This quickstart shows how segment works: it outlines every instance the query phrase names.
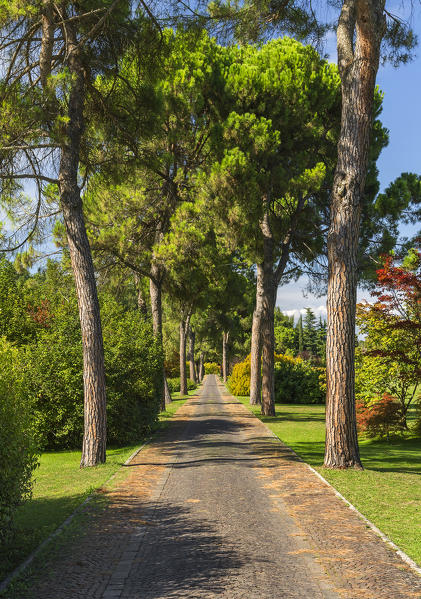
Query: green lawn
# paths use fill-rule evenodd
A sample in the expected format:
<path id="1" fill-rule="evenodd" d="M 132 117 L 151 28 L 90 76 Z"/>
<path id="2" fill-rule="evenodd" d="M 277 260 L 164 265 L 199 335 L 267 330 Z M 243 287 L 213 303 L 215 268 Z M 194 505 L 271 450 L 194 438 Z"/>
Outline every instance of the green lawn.
<path id="1" fill-rule="evenodd" d="M 0 580 L 15 567 L 71 514 L 84 499 L 95 490 L 103 486 L 141 444 L 141 441 L 138 445 L 107 449 L 107 460 L 105 464 L 93 468 L 79 469 L 81 451 L 75 450 L 43 453 L 40 460 L 40 466 L 34 473 L 33 499 L 19 508 L 16 518 L 16 533 L 12 542 L 6 547 L 0 548 Z M 178 394 L 174 394 L 174 400 L 160 416 L 157 431 L 166 427 L 169 420 L 187 398 L 180 398 Z"/>
<path id="2" fill-rule="evenodd" d="M 276 435 L 319 472 L 349 501 L 403 550 L 418 563 L 421 564 L 421 438 L 414 438 L 409 435 L 405 438 L 393 440 L 389 443 L 385 441 L 360 440 L 360 448 L 364 471 L 331 471 L 323 468 L 324 442 L 324 406 L 316 405 L 276 405 L 276 417 L 261 417 L 260 407 L 250 406 L 248 397 L 240 397 L 239 400 L 260 417 Z"/>

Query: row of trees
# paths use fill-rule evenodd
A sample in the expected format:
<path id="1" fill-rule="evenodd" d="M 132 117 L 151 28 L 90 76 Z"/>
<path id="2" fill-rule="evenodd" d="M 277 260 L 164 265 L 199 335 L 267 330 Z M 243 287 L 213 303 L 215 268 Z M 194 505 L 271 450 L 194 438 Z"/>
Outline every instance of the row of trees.
<path id="1" fill-rule="evenodd" d="M 162 348 L 162 293 L 165 288 L 179 317 L 181 391 L 185 391 L 186 336 L 194 340 L 193 317 L 198 313 L 217 324 L 226 347 L 235 327 L 241 328 L 248 309 L 253 265 L 257 274 L 251 342 L 251 402 L 258 402 L 262 390 L 262 412 L 274 415 L 274 323 L 277 286 L 307 269 L 319 275 L 318 265 L 327 251 L 329 257 L 327 351 L 327 428 L 326 467 L 360 467 L 355 422 L 354 372 L 355 296 L 358 272 L 368 277 L 367 256 L 392 247 L 394 230 L 389 221 L 415 200 L 390 194 L 379 204 L 376 160 L 388 137 L 377 118 L 381 109 L 381 96 L 374 89 L 382 41 L 394 50 L 410 50 L 415 40 L 393 19 L 387 22 L 383 1 L 344 0 L 338 20 L 338 69 L 320 58 L 315 49 L 289 38 L 275 39 L 260 47 L 249 44 L 221 46 L 207 34 L 202 24 L 220 22 L 226 31 L 244 41 L 252 30 L 266 34 L 265 22 L 301 36 L 321 36 L 325 30 L 306 1 L 278 4 L 254 2 L 212 4 L 199 29 L 185 30 L 178 19 L 178 31 L 162 30 L 158 14 L 148 4 L 122 1 L 56 3 L 46 0 L 34 7 L 32 2 L 9 3 L 1 12 L 2 39 L 0 49 L 8 65 L 0 86 L 3 110 L 1 160 L 2 196 L 21 232 L 28 224 L 28 214 L 35 217 L 27 238 L 5 241 L 8 250 L 34 238 L 40 224 L 57 218 L 56 239 L 68 248 L 75 280 L 83 342 L 85 411 L 82 467 L 105 461 L 106 391 L 102 334 L 92 247 L 97 271 L 129 276 L 137 280 L 139 308 L 144 304 L 145 279 L 148 283 L 155 336 Z M 39 197 L 32 210 L 22 192 L 20 181 L 34 180 Z M 190 16 L 197 25 L 200 6 Z M 162 401 L 171 399 L 167 388 Z M 180 20 L 180 10 L 171 14 Z"/>
<path id="2" fill-rule="evenodd" d="M 326 355 L 326 322 L 320 315 L 318 321 L 313 311 L 309 308 L 306 308 L 305 314 L 299 316 L 296 325 L 293 316 L 284 315 L 280 309 L 276 307 L 274 318 L 275 350 L 279 353 L 295 356 L 299 355 L 304 358 L 319 363 L 324 364 Z"/>

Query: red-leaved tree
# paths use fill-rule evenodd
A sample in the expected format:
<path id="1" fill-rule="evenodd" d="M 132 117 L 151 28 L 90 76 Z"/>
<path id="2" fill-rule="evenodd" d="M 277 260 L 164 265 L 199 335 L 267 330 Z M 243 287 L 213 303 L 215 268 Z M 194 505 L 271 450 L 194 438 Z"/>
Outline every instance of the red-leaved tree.
<path id="1" fill-rule="evenodd" d="M 386 388 L 376 390 L 380 397 L 387 390 L 400 401 L 403 421 L 405 422 L 409 405 L 416 395 L 418 383 L 421 379 L 421 252 L 417 249 L 412 249 L 401 262 L 393 256 L 386 257 L 383 267 L 377 271 L 377 289 L 372 293 L 376 299 L 374 304 L 358 304 L 358 322 L 361 332 L 366 335 L 364 343 L 363 360 L 372 360 L 368 372 L 372 369 L 372 381 L 376 379 L 374 370 L 379 367 L 385 368 L 383 379 Z"/>

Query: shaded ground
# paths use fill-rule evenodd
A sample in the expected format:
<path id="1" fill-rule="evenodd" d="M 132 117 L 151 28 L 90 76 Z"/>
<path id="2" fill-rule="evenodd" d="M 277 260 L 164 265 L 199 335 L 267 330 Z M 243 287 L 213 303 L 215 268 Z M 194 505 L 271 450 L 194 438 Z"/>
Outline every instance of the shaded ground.
<path id="1" fill-rule="evenodd" d="M 44 564 L 39 576 L 27 580 L 28 591 L 19 595 L 36 599 L 105 598 L 144 599 L 175 598 L 307 599 L 367 598 L 404 599 L 421 596 L 421 580 L 380 540 L 293 454 L 272 436 L 265 426 L 217 385 L 216 377 L 209 375 L 200 398 L 192 398 L 181 408 L 165 433 L 136 457 L 129 466 L 130 476 L 108 496 L 110 503 L 103 513 L 91 516 L 84 533 Z"/>

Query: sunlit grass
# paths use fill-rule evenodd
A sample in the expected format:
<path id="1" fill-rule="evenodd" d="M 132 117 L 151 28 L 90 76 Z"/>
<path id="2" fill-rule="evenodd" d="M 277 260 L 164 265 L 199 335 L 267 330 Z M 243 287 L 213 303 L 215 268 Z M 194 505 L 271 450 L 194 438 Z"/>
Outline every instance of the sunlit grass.
<path id="1" fill-rule="evenodd" d="M 417 438 L 409 433 L 403 438 L 394 439 L 390 442 L 375 440 L 360 440 L 360 452 L 365 471 L 331 471 L 323 468 L 325 430 L 324 429 L 324 405 L 288 405 L 276 404 L 276 417 L 261 417 L 259 406 L 250 406 L 248 397 L 238 398 L 260 418 L 283 442 L 289 446 L 305 461 L 311 465 L 362 513 L 416 561 L 421 564 L 421 438 Z M 414 410 L 411 411 L 410 424 L 414 416 Z"/>

